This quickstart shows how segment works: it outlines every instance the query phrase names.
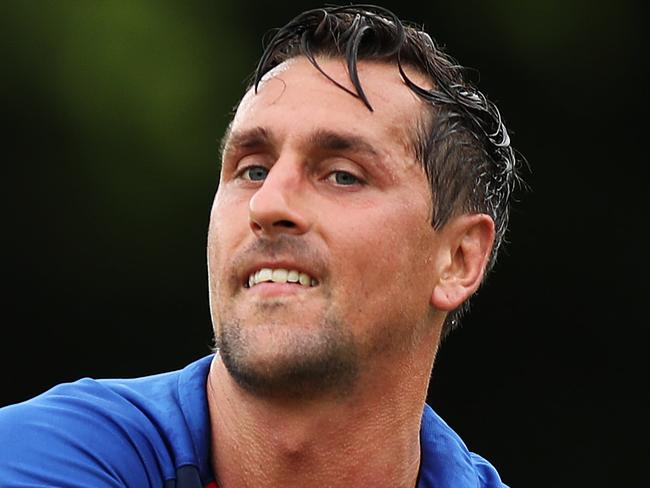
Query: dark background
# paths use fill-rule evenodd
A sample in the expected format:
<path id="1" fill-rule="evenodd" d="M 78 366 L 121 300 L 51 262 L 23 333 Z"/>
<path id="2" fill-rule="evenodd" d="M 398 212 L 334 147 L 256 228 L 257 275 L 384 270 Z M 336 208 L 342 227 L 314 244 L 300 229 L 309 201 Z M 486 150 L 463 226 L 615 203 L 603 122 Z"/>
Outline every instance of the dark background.
<path id="1" fill-rule="evenodd" d="M 2 58 L 4 220 L 2 227 L 5 310 L 2 339 L 3 378 L 0 405 L 22 401 L 58 383 L 84 377 L 138 376 L 179 368 L 210 351 L 211 333 L 207 295 L 205 244 L 209 211 L 218 178 L 218 142 L 260 52 L 262 34 L 318 2 L 309 2 L 15 1 L 0 4 L 0 51 Z M 644 399 L 648 386 L 644 339 L 648 321 L 640 309 L 647 295 L 646 157 L 648 100 L 646 13 L 640 1 L 505 0 L 464 2 L 383 2 L 403 19 L 420 23 L 463 64 L 478 70 L 481 88 L 499 104 L 516 146 L 527 158 L 533 170 L 525 176 L 532 191 L 519 193 L 520 204 L 512 215 L 510 242 L 461 329 L 442 345 L 432 379 L 428 400 L 473 450 L 491 460 L 512 487 L 643 486 Z"/>

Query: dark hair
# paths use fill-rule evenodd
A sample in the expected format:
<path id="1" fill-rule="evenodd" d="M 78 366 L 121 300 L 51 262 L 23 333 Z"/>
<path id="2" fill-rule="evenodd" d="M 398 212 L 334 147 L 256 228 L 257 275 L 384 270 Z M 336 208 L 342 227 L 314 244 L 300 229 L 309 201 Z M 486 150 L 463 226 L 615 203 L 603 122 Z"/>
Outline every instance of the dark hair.
<path id="1" fill-rule="evenodd" d="M 432 189 L 432 224 L 435 229 L 441 228 L 454 216 L 462 212 L 487 213 L 494 220 L 496 231 L 495 243 L 485 272 L 492 268 L 507 229 L 511 195 L 520 178 L 517 173 L 519 162 L 497 107 L 463 77 L 463 68 L 441 50 L 427 33 L 401 21 L 391 11 L 372 5 L 351 5 L 316 9 L 304 12 L 276 31 L 266 46 L 255 71 L 252 83 L 256 91 L 264 74 L 283 62 L 297 56 L 304 56 L 325 76 L 342 89 L 359 99 L 372 111 L 358 77 L 357 64 L 359 60 L 387 62 L 396 65 L 405 84 L 431 107 L 418 123 L 413 139 L 415 157 L 422 163 Z M 317 57 L 340 58 L 345 60 L 354 91 L 336 82 L 318 64 Z M 425 89 L 413 82 L 404 71 L 405 66 L 415 69 L 433 81 L 433 89 Z M 468 308 L 468 301 L 449 314 L 443 328 L 443 338 L 457 325 L 459 318 Z"/>

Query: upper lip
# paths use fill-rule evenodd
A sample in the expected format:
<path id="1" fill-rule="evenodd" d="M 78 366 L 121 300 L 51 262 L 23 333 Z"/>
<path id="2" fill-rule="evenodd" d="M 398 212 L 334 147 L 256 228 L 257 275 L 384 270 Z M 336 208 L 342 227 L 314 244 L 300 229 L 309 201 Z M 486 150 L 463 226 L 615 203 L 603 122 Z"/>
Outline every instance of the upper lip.
<path id="1" fill-rule="evenodd" d="M 248 279 L 251 274 L 263 268 L 295 270 L 299 272 L 308 274 L 311 278 L 315 279 L 320 283 L 321 279 L 318 273 L 309 267 L 291 260 L 262 260 L 260 261 L 255 261 L 255 263 L 245 267 L 245 271 L 241 277 L 241 283 L 248 283 Z"/>

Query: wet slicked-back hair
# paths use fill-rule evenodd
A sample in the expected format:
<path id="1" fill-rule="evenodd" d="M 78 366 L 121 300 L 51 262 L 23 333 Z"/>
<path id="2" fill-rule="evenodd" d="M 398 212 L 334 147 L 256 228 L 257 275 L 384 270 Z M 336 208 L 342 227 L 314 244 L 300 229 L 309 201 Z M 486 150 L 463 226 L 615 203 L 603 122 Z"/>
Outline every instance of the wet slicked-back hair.
<path id="1" fill-rule="evenodd" d="M 255 71 L 252 83 L 256 91 L 265 74 L 288 59 L 303 55 L 326 77 L 340 88 L 364 103 L 369 110 L 373 110 L 358 76 L 357 65 L 360 60 L 394 63 L 406 85 L 430 106 L 414 123 L 415 130 L 412 139 L 414 154 L 423 166 L 432 190 L 432 226 L 436 229 L 443 227 L 451 218 L 462 213 L 486 213 L 495 221 L 496 236 L 486 273 L 492 268 L 507 229 L 511 196 L 520 179 L 517 173 L 519 160 L 511 146 L 508 134 L 497 107 L 470 83 L 464 79 L 462 67 L 440 49 L 427 33 L 403 22 L 386 9 L 368 4 L 315 9 L 304 12 L 276 31 L 267 44 Z M 353 90 L 341 85 L 319 66 L 318 58 L 337 58 L 345 61 Z M 466 301 L 461 307 L 449 314 L 443 328 L 443 337 L 457 326 L 459 318 L 469 308 Z M 404 66 L 414 69 L 427 77 L 433 85 L 432 90 L 419 86 L 405 73 Z"/>

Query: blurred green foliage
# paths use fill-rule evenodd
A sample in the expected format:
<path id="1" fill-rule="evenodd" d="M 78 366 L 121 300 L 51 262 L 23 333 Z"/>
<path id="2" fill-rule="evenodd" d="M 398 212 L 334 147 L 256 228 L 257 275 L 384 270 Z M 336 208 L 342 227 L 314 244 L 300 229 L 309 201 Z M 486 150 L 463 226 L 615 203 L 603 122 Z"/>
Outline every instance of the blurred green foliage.
<path id="1" fill-rule="evenodd" d="M 75 147 L 76 168 L 83 173 L 81 184 L 88 185 L 99 200 L 111 200 L 116 192 L 126 193 L 114 202 L 134 202 L 129 211 L 144 211 L 137 202 L 147 198 L 156 199 L 161 184 L 169 188 L 187 179 L 186 184 L 208 181 L 214 183 L 214 167 L 205 163 L 217 161 L 216 141 L 224 127 L 229 109 L 240 94 L 241 76 L 254 55 L 231 27 L 218 3 L 209 8 L 210 22 L 200 16 L 206 12 L 193 10 L 184 2 L 125 1 L 113 2 L 52 1 L 3 3 L 2 27 L 5 46 L 12 56 L 9 83 L 14 96 L 33 97 L 44 102 L 43 115 L 57 120 L 62 133 Z"/>

